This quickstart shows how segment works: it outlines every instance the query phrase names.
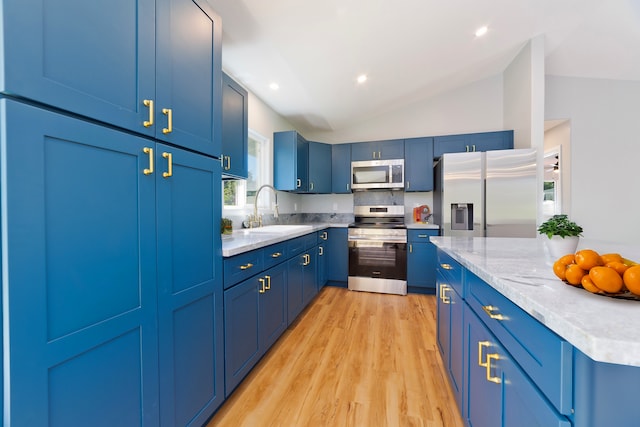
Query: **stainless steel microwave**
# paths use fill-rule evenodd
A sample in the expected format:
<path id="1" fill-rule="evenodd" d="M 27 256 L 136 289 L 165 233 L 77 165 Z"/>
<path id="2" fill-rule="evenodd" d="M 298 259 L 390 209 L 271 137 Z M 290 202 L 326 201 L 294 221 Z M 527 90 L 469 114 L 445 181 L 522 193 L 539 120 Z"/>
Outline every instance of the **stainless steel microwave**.
<path id="1" fill-rule="evenodd" d="M 352 190 L 385 189 L 404 189 L 404 159 L 393 159 L 391 160 L 381 160 L 355 161 L 351 163 Z"/>

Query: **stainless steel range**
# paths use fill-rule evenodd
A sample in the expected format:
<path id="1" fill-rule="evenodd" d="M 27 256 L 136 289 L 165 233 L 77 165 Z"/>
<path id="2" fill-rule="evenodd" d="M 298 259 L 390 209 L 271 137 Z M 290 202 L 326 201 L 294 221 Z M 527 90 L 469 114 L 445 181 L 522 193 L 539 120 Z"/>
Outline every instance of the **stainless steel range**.
<path id="1" fill-rule="evenodd" d="M 355 222 L 349 225 L 348 234 L 349 258 L 349 269 L 348 286 L 349 290 L 407 295 L 406 273 L 407 269 L 407 231 L 404 222 L 404 206 L 354 206 Z"/>

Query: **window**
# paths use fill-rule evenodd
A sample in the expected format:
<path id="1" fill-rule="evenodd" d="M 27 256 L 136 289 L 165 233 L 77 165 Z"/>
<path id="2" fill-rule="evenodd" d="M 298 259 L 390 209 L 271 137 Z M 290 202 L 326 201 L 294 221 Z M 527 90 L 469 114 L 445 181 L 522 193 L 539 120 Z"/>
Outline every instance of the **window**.
<path id="1" fill-rule="evenodd" d="M 248 204 L 253 204 L 255 195 L 260 186 L 269 182 L 269 172 L 271 169 L 271 148 L 270 141 L 261 135 L 250 129 L 248 141 L 248 178 L 245 180 L 229 180 L 223 181 L 223 204 L 225 208 L 243 208 Z"/>

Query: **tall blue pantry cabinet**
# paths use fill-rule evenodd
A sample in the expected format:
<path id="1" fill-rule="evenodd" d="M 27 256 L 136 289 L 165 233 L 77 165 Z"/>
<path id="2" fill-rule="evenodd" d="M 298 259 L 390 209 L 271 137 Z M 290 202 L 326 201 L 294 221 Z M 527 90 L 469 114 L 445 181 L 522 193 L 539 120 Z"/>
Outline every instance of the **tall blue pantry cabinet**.
<path id="1" fill-rule="evenodd" d="M 205 0 L 118 0 L 98 3 L 73 0 L 4 0 L 0 1 L 0 206 L 2 246 L 3 426 L 40 425 L 142 425 L 202 425 L 223 400 L 222 279 L 219 226 L 220 202 L 221 24 Z"/>

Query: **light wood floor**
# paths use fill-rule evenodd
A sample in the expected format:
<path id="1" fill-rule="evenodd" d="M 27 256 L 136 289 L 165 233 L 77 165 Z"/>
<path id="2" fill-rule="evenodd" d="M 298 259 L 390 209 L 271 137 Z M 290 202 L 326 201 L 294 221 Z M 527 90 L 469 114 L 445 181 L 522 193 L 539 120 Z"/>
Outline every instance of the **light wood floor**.
<path id="1" fill-rule="evenodd" d="M 424 426 L 463 427 L 462 421 L 446 379 L 436 341 L 436 301 L 434 296 L 422 295 L 397 296 L 349 291 L 343 288 L 325 287 L 295 323 L 291 326 L 229 398 L 207 426 L 259 427 L 266 426 Z"/>

